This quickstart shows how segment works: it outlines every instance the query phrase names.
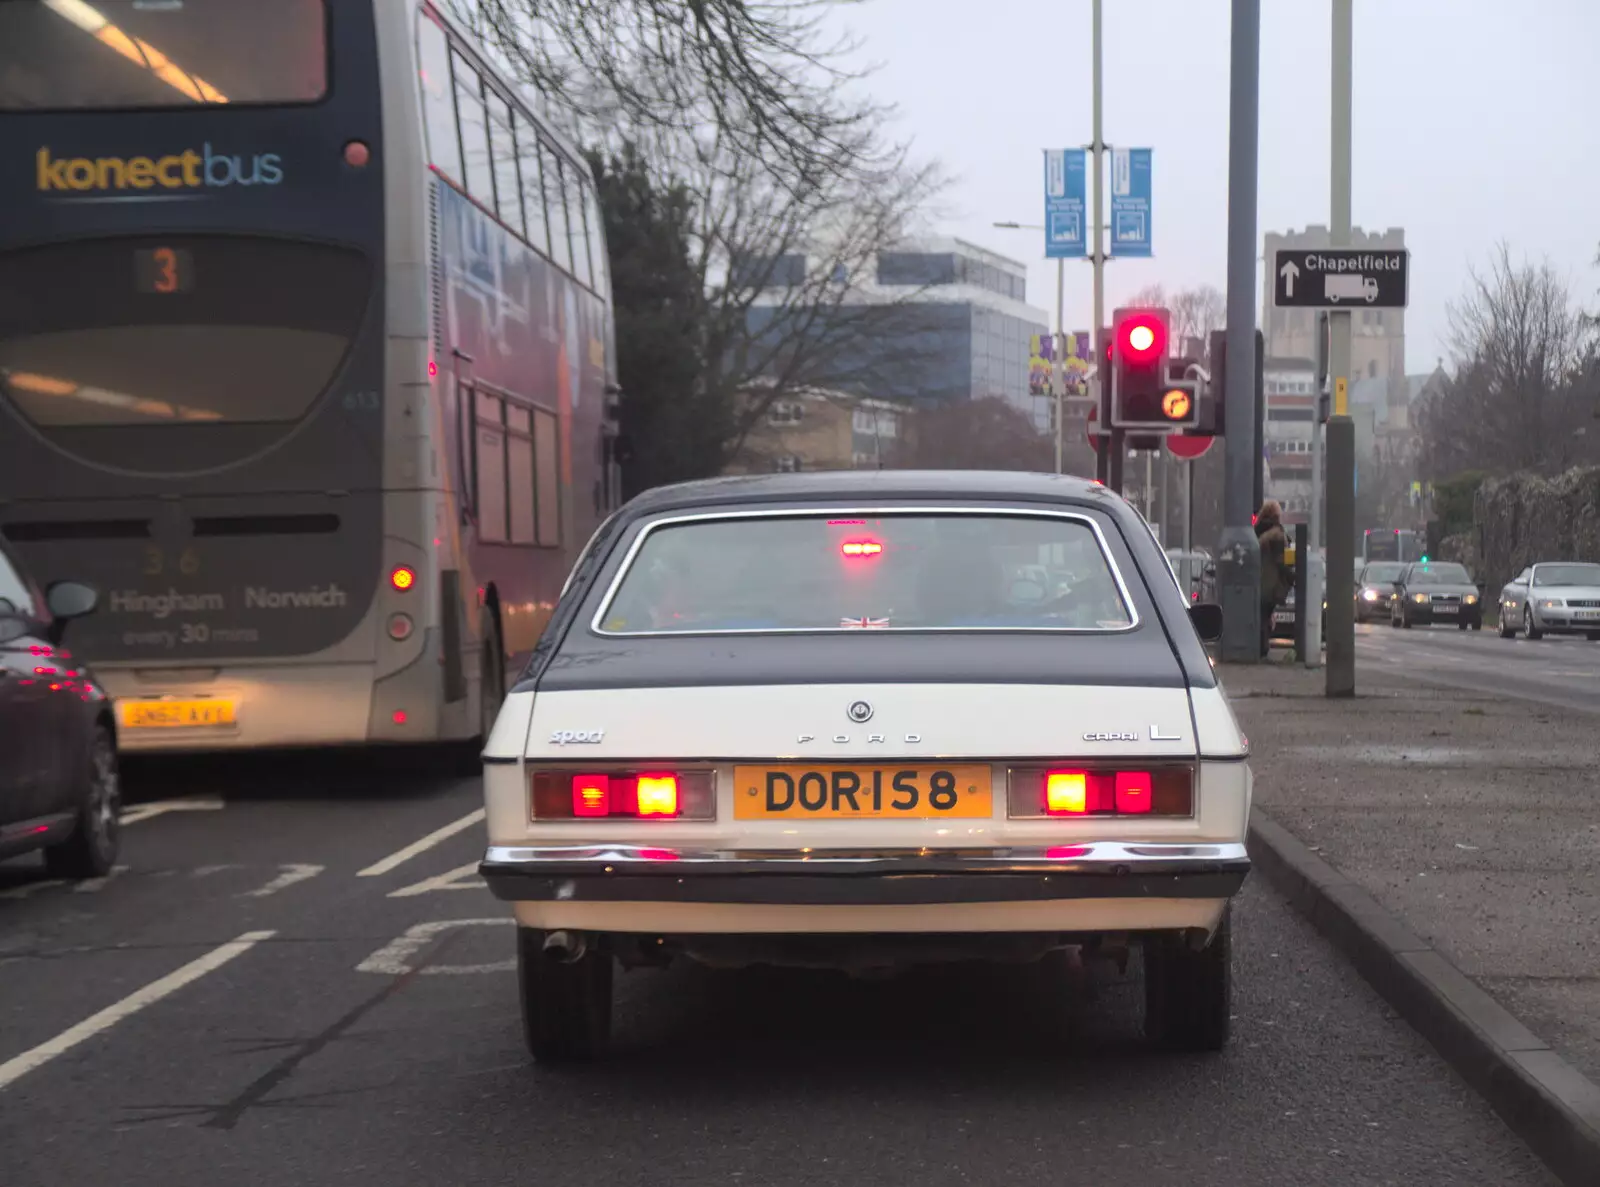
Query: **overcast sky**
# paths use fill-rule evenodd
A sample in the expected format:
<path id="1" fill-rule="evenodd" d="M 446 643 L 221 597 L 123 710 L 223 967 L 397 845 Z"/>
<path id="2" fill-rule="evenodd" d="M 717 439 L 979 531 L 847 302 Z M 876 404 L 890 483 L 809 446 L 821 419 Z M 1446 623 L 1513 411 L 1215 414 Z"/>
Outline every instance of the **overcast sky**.
<path id="1" fill-rule="evenodd" d="M 1518 6 L 1479 0 L 1355 0 L 1353 218 L 1364 229 L 1403 227 L 1413 257 L 1406 348 L 1408 372 L 1427 370 L 1446 350 L 1447 308 L 1500 238 L 1534 260 L 1546 258 L 1568 277 L 1580 301 L 1593 307 L 1600 274 L 1592 265 L 1600 239 L 1595 120 L 1600 117 L 1600 1 L 1528 0 Z M 880 67 L 871 92 L 901 109 L 897 128 L 958 178 L 939 229 L 1029 263 L 1029 303 L 1054 311 L 1055 265 L 1043 259 L 1042 234 L 992 229 L 994 220 L 1043 223 L 1043 148 L 1087 145 L 1091 137 L 1090 0 L 870 0 L 841 14 Z M 1107 309 L 1145 284 L 1226 286 L 1229 0 L 1104 0 L 1104 133 L 1107 143 L 1153 148 L 1153 260 L 1112 262 L 1107 268 Z M 1329 223 L 1330 0 L 1263 0 L 1258 255 L 1263 232 Z M 1087 330 L 1091 319 L 1091 268 L 1069 261 L 1066 283 L 1067 325 Z"/>

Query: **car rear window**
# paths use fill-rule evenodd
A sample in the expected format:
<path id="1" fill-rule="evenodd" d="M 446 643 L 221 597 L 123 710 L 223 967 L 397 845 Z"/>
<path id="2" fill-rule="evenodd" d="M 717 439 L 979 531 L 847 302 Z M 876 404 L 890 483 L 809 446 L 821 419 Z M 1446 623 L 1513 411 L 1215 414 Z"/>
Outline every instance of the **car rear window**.
<path id="1" fill-rule="evenodd" d="M 1462 565 L 1450 563 L 1438 563 L 1440 564 L 1420 565 L 1413 571 L 1413 579 L 1418 581 L 1451 584 L 1472 584 L 1470 576 Z"/>
<path id="2" fill-rule="evenodd" d="M 890 630 L 1014 630 L 1101 631 L 1126 629 L 1136 624 L 1123 583 L 1092 521 L 1075 515 L 917 513 L 860 516 L 780 514 L 665 521 L 649 527 L 637 540 L 592 626 L 603 634 Z"/>

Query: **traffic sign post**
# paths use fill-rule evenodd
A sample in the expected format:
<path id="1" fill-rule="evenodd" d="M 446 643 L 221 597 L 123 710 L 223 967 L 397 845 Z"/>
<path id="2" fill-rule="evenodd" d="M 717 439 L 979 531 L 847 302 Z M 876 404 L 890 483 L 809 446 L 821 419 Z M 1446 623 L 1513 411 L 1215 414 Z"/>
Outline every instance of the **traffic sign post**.
<path id="1" fill-rule="evenodd" d="M 1274 306 L 1281 308 L 1338 308 L 1352 306 L 1368 306 L 1378 308 L 1405 308 L 1408 303 L 1409 253 L 1406 249 L 1385 250 L 1332 248 L 1324 249 L 1279 249 L 1274 256 Z"/>

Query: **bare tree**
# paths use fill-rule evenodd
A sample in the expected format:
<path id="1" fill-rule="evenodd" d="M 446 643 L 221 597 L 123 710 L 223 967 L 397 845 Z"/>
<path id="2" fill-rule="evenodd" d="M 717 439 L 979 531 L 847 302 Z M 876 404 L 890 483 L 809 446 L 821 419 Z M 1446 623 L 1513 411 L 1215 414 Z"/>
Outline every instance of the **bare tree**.
<path id="1" fill-rule="evenodd" d="M 1210 284 L 1177 290 L 1169 295 L 1163 285 L 1152 283 L 1129 297 L 1128 305 L 1166 308 L 1171 314 L 1170 330 L 1173 349 L 1180 350 L 1186 340 L 1193 338 L 1204 339 L 1210 332 L 1223 328 L 1226 321 L 1226 302 L 1222 292 Z"/>
<path id="2" fill-rule="evenodd" d="M 1030 415 L 1002 397 L 983 397 L 978 399 L 938 403 L 919 409 L 911 424 L 911 440 L 907 454 L 909 464 L 919 469 L 985 469 L 1046 472 L 1053 469 L 1053 439 L 1038 431 Z"/>
<path id="3" fill-rule="evenodd" d="M 1487 273 L 1474 272 L 1464 296 L 1450 306 L 1450 346 L 1457 373 L 1416 411 L 1426 474 L 1439 479 L 1464 469 L 1548 471 L 1562 469 L 1591 455 L 1586 428 L 1594 409 L 1586 393 L 1595 351 L 1595 325 L 1575 304 L 1569 285 L 1547 264 L 1514 263 L 1505 244 L 1497 248 Z"/>
<path id="4" fill-rule="evenodd" d="M 446 0 L 447 6 L 561 114 L 577 121 L 587 142 L 598 129 L 621 128 L 634 139 L 645 129 L 689 137 L 714 127 L 729 149 L 759 163 L 787 187 L 813 183 L 819 170 L 877 166 L 895 154 L 877 136 L 886 107 L 863 98 L 853 85 L 864 73 L 849 66 L 860 46 L 847 35 L 830 32 L 830 14 L 854 0 L 559 0 Z"/>

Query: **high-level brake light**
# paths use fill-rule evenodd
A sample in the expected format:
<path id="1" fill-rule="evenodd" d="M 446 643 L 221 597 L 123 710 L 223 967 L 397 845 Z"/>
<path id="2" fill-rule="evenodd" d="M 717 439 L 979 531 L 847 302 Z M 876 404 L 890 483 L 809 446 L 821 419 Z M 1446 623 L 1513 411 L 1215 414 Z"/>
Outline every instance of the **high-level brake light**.
<path id="1" fill-rule="evenodd" d="M 843 542 L 841 549 L 844 555 L 852 557 L 875 556 L 881 554 L 883 550 L 882 542 L 866 539 L 864 540 L 851 540 Z"/>

